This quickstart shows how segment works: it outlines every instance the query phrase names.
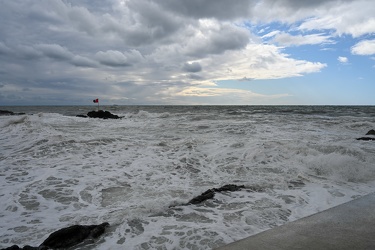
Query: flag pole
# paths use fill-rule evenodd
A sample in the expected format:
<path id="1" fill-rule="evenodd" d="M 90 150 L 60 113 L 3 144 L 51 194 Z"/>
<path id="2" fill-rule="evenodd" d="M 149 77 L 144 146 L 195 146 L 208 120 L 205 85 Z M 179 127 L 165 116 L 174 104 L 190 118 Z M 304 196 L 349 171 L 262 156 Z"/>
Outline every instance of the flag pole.
<path id="1" fill-rule="evenodd" d="M 99 101 L 99 99 L 97 98 L 93 100 L 93 102 L 98 104 L 98 112 L 100 110 Z"/>

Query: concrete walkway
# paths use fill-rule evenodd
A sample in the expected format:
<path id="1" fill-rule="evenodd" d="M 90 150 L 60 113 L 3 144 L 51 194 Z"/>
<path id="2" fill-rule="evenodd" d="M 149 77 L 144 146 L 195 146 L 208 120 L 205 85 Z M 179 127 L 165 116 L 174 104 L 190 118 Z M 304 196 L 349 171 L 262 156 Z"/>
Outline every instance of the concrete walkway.
<path id="1" fill-rule="evenodd" d="M 216 250 L 274 250 L 312 249 L 325 250 L 331 249 L 350 250 L 375 249 L 375 194 L 371 194 L 355 200 L 324 211 L 296 221 L 269 230 L 219 248 Z"/>

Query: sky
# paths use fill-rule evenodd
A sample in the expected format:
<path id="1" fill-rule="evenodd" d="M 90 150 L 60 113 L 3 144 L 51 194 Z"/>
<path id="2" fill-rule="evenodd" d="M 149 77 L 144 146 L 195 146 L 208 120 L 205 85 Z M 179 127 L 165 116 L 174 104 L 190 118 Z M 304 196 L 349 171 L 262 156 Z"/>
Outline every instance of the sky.
<path id="1" fill-rule="evenodd" d="M 95 105 L 92 100 L 98 98 L 101 105 L 331 105 L 375 105 L 375 1 L 370 0 L 162 0 L 0 0 L 0 105 Z"/>

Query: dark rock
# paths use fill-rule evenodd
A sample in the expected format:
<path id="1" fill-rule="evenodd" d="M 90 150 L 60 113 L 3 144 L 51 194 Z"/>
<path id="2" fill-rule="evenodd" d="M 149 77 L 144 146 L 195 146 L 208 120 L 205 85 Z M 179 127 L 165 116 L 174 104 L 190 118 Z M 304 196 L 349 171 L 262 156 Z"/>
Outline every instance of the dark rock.
<path id="1" fill-rule="evenodd" d="M 85 115 L 76 115 L 76 117 L 87 118 L 87 116 Z"/>
<path id="2" fill-rule="evenodd" d="M 360 137 L 362 138 L 358 138 L 355 140 L 359 140 L 370 141 L 375 140 L 375 137 Z"/>
<path id="3" fill-rule="evenodd" d="M 214 197 L 215 193 L 215 191 L 211 189 L 210 189 L 206 191 L 200 195 L 192 199 L 187 203 L 190 204 L 198 204 L 208 199 L 212 199 Z"/>
<path id="4" fill-rule="evenodd" d="M 299 188 L 305 186 L 305 183 L 301 180 L 292 180 L 288 182 L 288 187 L 291 188 Z"/>
<path id="5" fill-rule="evenodd" d="M 4 110 L 0 110 L 0 116 L 4 116 L 17 115 L 25 115 L 25 113 L 15 113 L 11 111 Z"/>
<path id="6" fill-rule="evenodd" d="M 13 246 L 6 248 L 0 250 L 47 250 L 47 248 L 32 247 L 27 245 L 22 248 L 21 248 L 17 245 L 13 245 Z"/>
<path id="7" fill-rule="evenodd" d="M 0 110 L 0 115 L 12 115 L 15 114 L 11 111 L 4 110 Z"/>
<path id="8" fill-rule="evenodd" d="M 241 189 L 246 187 L 243 185 L 240 186 L 232 184 L 227 184 L 229 185 L 225 185 L 217 189 L 214 190 L 217 192 L 221 192 L 228 191 L 232 192 L 241 190 Z"/>
<path id="9" fill-rule="evenodd" d="M 190 200 L 187 204 L 198 204 L 208 199 L 210 199 L 214 198 L 215 192 L 223 192 L 227 191 L 231 192 L 238 191 L 245 187 L 244 185 L 240 185 L 228 184 L 229 185 L 225 185 L 219 188 L 217 188 L 209 189 L 200 195 Z"/>
<path id="10" fill-rule="evenodd" d="M 375 140 L 375 137 L 359 137 L 361 138 L 357 138 L 356 140 L 371 141 Z M 373 129 L 369 130 L 366 134 L 367 135 L 375 135 L 375 130 Z"/>
<path id="11" fill-rule="evenodd" d="M 10 247 L 1 249 L 2 250 L 37 250 L 60 249 L 66 249 L 76 245 L 82 242 L 87 239 L 96 239 L 105 232 L 105 230 L 110 224 L 106 222 L 99 225 L 76 225 L 58 230 L 49 235 L 49 237 L 38 247 L 32 247 L 27 245 L 22 248 L 17 245 L 14 245 Z"/>
<path id="12" fill-rule="evenodd" d="M 42 247 L 32 247 L 28 245 L 25 246 L 21 249 L 24 250 L 48 250 L 48 248 Z"/>
<path id="13" fill-rule="evenodd" d="M 91 118 L 95 118 L 110 119 L 117 119 L 122 118 L 118 116 L 113 114 L 108 111 L 99 110 L 97 111 L 91 111 L 87 113 L 87 116 Z"/>
<path id="14" fill-rule="evenodd" d="M 49 235 L 49 237 L 41 244 L 39 248 L 44 249 L 42 248 L 53 249 L 68 248 L 76 245 L 82 242 L 87 239 L 93 238 L 97 238 L 106 231 L 104 229 L 110 225 L 106 222 L 99 225 L 76 225 L 61 229 Z"/>
<path id="15" fill-rule="evenodd" d="M 18 247 L 20 246 L 14 245 L 13 246 L 6 248 L 0 249 L 3 250 L 17 250 L 22 249 Z"/>

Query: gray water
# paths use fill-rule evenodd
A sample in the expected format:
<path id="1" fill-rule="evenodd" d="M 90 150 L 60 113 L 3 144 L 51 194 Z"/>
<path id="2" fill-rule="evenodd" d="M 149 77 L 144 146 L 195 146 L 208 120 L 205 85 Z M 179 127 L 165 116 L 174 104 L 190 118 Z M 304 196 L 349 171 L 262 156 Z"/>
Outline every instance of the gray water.
<path id="1" fill-rule="evenodd" d="M 77 249 L 211 249 L 312 214 L 375 191 L 375 143 L 355 140 L 371 129 L 375 129 L 375 107 L 345 106 L 109 106 L 100 108 L 124 117 L 119 120 L 104 120 L 74 117 L 94 109 L 94 106 L 84 106 L 0 107 L 0 109 L 26 113 L 26 115 L 0 117 L 0 180 L 1 190 L 0 201 L 4 209 L 0 213 L 0 247 L 6 247 L 14 244 L 38 246 L 52 231 L 75 224 L 98 224 L 107 221 L 112 225 L 99 240 L 83 244 Z M 241 191 L 216 193 L 214 198 L 195 205 L 184 205 L 192 198 L 211 188 L 218 188 L 227 184 L 245 185 Z"/>

